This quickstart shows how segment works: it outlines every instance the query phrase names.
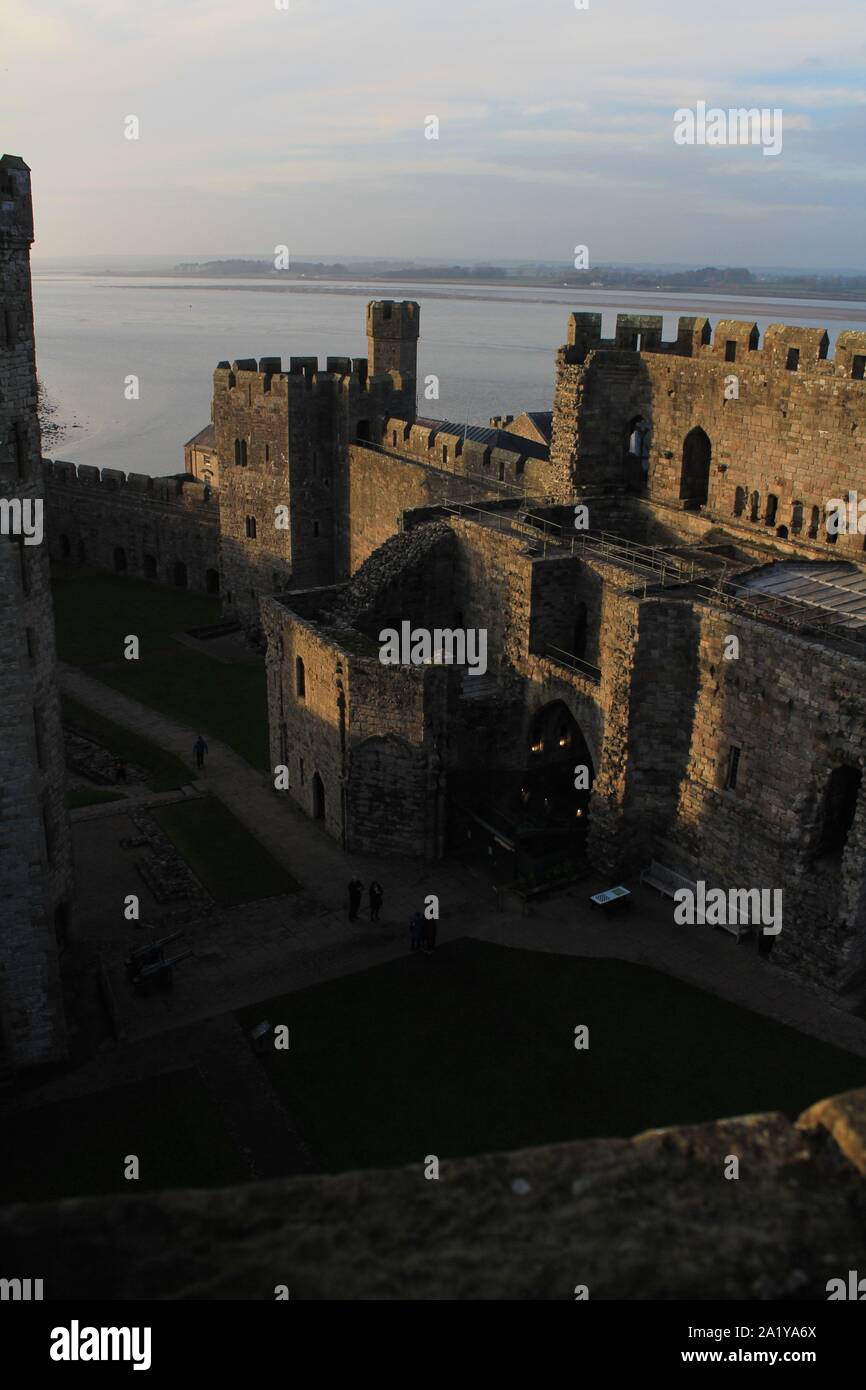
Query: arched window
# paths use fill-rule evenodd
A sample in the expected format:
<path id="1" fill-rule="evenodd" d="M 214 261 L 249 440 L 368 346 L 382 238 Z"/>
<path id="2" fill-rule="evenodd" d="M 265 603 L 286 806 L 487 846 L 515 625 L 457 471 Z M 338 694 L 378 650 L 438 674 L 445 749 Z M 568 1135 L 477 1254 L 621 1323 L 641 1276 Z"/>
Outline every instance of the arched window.
<path id="1" fill-rule="evenodd" d="M 773 494 L 769 494 L 767 498 L 765 517 L 765 521 L 768 526 L 775 526 L 778 507 L 778 497 Z"/>
<path id="2" fill-rule="evenodd" d="M 795 500 L 792 505 L 791 522 L 791 530 L 793 534 L 798 534 L 802 531 L 804 515 L 803 503 L 799 500 Z"/>
<path id="3" fill-rule="evenodd" d="M 299 699 L 305 699 L 305 668 L 303 658 L 298 656 L 295 663 L 295 684 L 296 694 Z"/>
<path id="4" fill-rule="evenodd" d="M 257 535 L 257 529 L 256 518 L 252 516 L 247 516 L 245 520 L 245 534 L 248 539 L 255 539 Z"/>
<path id="5" fill-rule="evenodd" d="M 696 427 L 685 438 L 683 449 L 680 490 L 680 498 L 688 508 L 697 508 L 706 504 L 708 498 L 711 457 L 711 444 L 709 438 L 703 429 Z"/>
<path id="6" fill-rule="evenodd" d="M 811 516 L 808 534 L 811 539 L 817 539 L 820 525 L 820 508 L 814 505 L 811 510 Z"/>
<path id="7" fill-rule="evenodd" d="M 744 488 L 739 486 L 735 488 L 734 507 L 733 512 L 736 517 L 742 516 L 745 510 L 746 504 L 746 493 Z"/>
<path id="8" fill-rule="evenodd" d="M 760 494 L 756 491 L 751 493 L 750 502 L 750 521 L 757 522 L 760 518 Z"/>
<path id="9" fill-rule="evenodd" d="M 247 466 L 247 441 L 244 439 L 235 439 L 234 444 L 234 454 L 236 466 Z"/>

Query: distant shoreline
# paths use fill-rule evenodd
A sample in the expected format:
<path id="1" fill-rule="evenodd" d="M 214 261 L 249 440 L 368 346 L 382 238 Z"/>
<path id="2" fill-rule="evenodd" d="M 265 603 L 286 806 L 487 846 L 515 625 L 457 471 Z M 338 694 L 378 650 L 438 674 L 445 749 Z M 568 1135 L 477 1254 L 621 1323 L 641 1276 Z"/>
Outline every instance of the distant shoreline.
<path id="1" fill-rule="evenodd" d="M 672 317 L 676 312 L 732 317 L 774 318 L 786 304 L 793 312 L 785 316 L 790 322 L 799 307 L 809 311 L 803 316 L 832 323 L 862 321 L 866 327 L 866 299 L 785 294 L 761 295 L 754 293 L 719 292 L 707 289 L 665 290 L 593 288 L 511 281 L 470 283 L 429 279 L 390 281 L 357 277 L 340 280 L 302 280 L 278 282 L 269 277 L 207 278 L 144 272 L 127 275 L 65 272 L 62 278 L 102 281 L 96 288 L 133 291 L 176 292 L 181 286 L 190 293 L 274 293 L 305 296 L 327 295 L 369 298 L 379 285 L 388 284 L 396 292 L 411 293 L 417 285 L 427 298 L 473 303 L 481 302 L 559 306 L 573 311 L 597 309 L 608 312 L 618 303 L 624 311 L 658 313 Z M 34 275 L 34 283 L 42 279 L 48 283 L 61 277 L 57 271 Z M 119 283 L 125 280 L 155 283 Z M 502 294 L 516 289 L 526 292 Z M 532 294 L 533 289 L 547 293 Z"/>
<path id="2" fill-rule="evenodd" d="M 588 284 L 558 280 L 552 277 L 488 277 L 482 276 L 450 277 L 422 271 L 416 273 L 407 268 L 407 273 L 332 273 L 322 274 L 306 273 L 284 285 L 280 284 L 281 272 L 233 271 L 224 273 L 175 269 L 156 273 L 144 270 L 124 272 L 113 270 L 104 272 L 106 278 L 142 278 L 193 281 L 248 281 L 277 288 L 297 288 L 304 284 L 319 287 L 341 284 L 352 285 L 361 281 L 372 284 L 395 285 L 410 283 L 466 289 L 522 289 L 527 288 L 570 291 L 577 294 L 609 295 L 616 294 L 693 296 L 699 294 L 716 296 L 721 298 L 831 300 L 836 302 L 866 304 L 866 291 L 849 291 L 767 284 L 741 283 L 721 284 L 717 282 L 689 285 L 661 283 L 650 285 L 621 281 Z"/>

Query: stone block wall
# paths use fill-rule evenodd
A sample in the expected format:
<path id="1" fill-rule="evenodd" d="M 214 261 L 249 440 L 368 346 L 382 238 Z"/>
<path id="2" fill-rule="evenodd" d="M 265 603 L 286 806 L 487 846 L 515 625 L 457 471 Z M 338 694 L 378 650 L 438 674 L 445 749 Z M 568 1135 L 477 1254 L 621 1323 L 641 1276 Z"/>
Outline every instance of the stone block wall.
<path id="1" fill-rule="evenodd" d="M 71 840 L 65 801 L 65 764 L 56 673 L 53 614 L 46 544 L 24 545 L 19 535 L 0 535 L 0 1060 L 13 1066 L 48 1062 L 66 1055 L 66 1038 L 57 945 L 71 921 L 72 877 Z M 0 499 L 33 503 L 43 500 L 29 256 L 33 236 L 29 170 L 17 156 L 0 158 Z"/>
<path id="2" fill-rule="evenodd" d="M 252 627 L 258 624 L 257 593 L 272 594 L 286 588 L 328 584 L 349 572 L 349 510 L 348 449 L 360 437 L 376 442 L 395 395 L 391 376 L 368 377 L 366 360 L 328 358 L 326 372 L 320 370 L 316 359 L 291 358 L 289 372 L 282 372 L 279 358 L 221 363 L 214 374 L 213 415 L 220 468 L 221 569 L 226 612 Z"/>
<path id="3" fill-rule="evenodd" d="M 48 541 L 52 558 L 74 564 L 82 564 L 203 593 L 219 593 L 219 494 L 195 480 L 172 477 L 153 477 L 58 461 L 42 460 L 48 521 Z"/>
<path id="4" fill-rule="evenodd" d="M 828 545 L 855 558 L 863 559 L 864 537 L 860 532 L 827 542 L 825 518 L 828 502 L 853 490 L 866 497 L 866 380 L 866 333 L 840 333 L 834 359 L 828 359 L 826 332 L 771 324 L 761 349 L 755 324 L 719 323 L 712 344 L 707 339 L 707 320 L 682 320 L 677 340 L 668 344 L 622 315 L 615 340 L 603 341 L 593 324 L 571 323 L 568 343 L 557 354 L 551 472 L 560 500 L 566 501 L 572 490 L 593 486 L 642 488 L 639 461 L 628 454 L 629 431 L 641 419 L 650 429 L 649 474 L 645 487 L 648 496 L 681 505 L 683 457 L 687 435 L 699 428 L 708 436 L 710 451 L 709 482 L 705 510 L 717 516 L 754 520 Z M 630 350 L 629 343 L 637 334 L 647 342 L 642 351 Z"/>
<path id="5" fill-rule="evenodd" d="M 289 606 L 295 598 L 264 600 L 261 608 L 268 641 L 268 689 L 272 763 L 289 767 L 289 794 L 306 814 L 322 819 L 324 829 L 353 853 L 410 855 L 426 859 L 442 852 L 438 838 L 445 834 L 440 802 L 444 792 L 435 745 L 443 726 L 448 674 L 441 668 L 385 668 L 379 661 L 377 644 L 357 634 L 301 616 Z M 322 779 L 321 798 L 313 790 L 316 776 Z M 299 684 L 298 661 L 303 661 L 303 683 Z"/>
<path id="6" fill-rule="evenodd" d="M 697 679 L 688 762 L 681 783 L 676 818 L 669 839 L 708 881 L 712 874 L 721 886 L 783 888 L 784 922 L 773 956 L 802 974 L 838 990 L 858 981 L 866 965 L 866 789 L 862 786 L 843 853 L 826 856 L 820 849 L 830 773 L 841 766 L 866 769 L 866 696 L 864 692 L 864 661 L 774 627 L 700 605 L 695 612 L 698 623 Z M 730 745 L 741 748 L 735 791 L 724 789 Z M 740 658 L 726 662 L 722 656 L 726 636 L 739 637 Z"/>

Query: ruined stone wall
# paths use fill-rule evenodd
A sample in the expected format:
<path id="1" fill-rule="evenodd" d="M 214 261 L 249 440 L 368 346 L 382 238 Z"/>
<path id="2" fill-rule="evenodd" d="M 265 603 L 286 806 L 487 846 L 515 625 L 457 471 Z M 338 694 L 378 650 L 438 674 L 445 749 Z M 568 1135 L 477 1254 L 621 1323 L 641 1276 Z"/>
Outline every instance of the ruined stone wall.
<path id="1" fill-rule="evenodd" d="M 441 669 L 385 667 L 379 662 L 377 644 L 351 632 L 335 630 L 299 616 L 278 600 L 266 599 L 261 607 L 268 640 L 268 691 L 272 765 L 289 767 L 289 793 L 306 815 L 315 816 L 322 808 L 313 790 L 316 774 L 322 779 L 325 831 L 344 843 L 349 852 L 433 857 L 445 828 L 439 806 L 444 789 L 434 744 L 442 735 L 448 673 Z M 297 659 L 304 663 L 303 690 L 300 694 Z"/>
<path id="2" fill-rule="evenodd" d="M 701 605 L 698 609 L 697 681 L 688 762 L 680 785 L 676 821 L 668 838 L 683 855 L 683 862 L 721 886 L 783 888 L 784 926 L 774 948 L 774 960 L 794 966 L 803 975 L 839 989 L 857 978 L 866 963 L 866 789 L 861 785 L 855 816 L 842 854 L 820 855 L 825 803 L 831 771 L 843 765 L 866 769 L 866 702 L 863 661 L 766 624 Z M 730 745 L 741 747 L 736 790 L 724 790 Z M 740 654 L 737 660 L 723 660 L 724 643 L 729 634 L 739 637 Z"/>
<path id="3" fill-rule="evenodd" d="M 46 543 L 25 546 L 17 535 L 0 535 L 0 1057 L 15 1066 L 46 1062 L 66 1055 L 66 1039 L 56 939 L 68 927 L 72 894 L 71 839 L 65 801 L 65 764 L 56 673 L 53 614 Z M 29 172 L 21 159 L 5 155 L 0 162 L 0 499 L 35 502 L 43 499 L 29 255 L 33 235 Z"/>
<path id="4" fill-rule="evenodd" d="M 202 593 L 219 592 L 219 493 L 207 490 L 200 482 L 170 477 L 158 478 L 66 462 L 43 460 L 50 556 L 67 563 L 83 564 Z"/>

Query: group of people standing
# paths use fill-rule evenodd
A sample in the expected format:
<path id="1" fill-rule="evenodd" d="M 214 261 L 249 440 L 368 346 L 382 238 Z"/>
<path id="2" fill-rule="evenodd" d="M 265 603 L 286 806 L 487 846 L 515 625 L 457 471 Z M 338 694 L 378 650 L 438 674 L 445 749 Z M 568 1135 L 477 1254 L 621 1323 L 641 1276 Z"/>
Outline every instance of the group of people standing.
<path id="1" fill-rule="evenodd" d="M 361 904 L 364 887 L 363 881 L 354 878 L 348 885 L 349 897 L 349 921 L 356 921 Z M 378 922 L 384 894 L 381 884 L 374 880 L 370 885 L 368 891 L 370 921 Z"/>
<path id="2" fill-rule="evenodd" d="M 416 911 L 409 919 L 410 951 L 423 950 L 428 953 L 432 951 L 436 943 L 437 923 L 435 919 L 429 919 L 420 911 Z M 348 921 L 356 921 L 360 912 L 364 891 L 364 884 L 360 879 L 354 878 L 348 883 L 349 902 Z M 384 895 L 382 885 L 374 879 L 368 887 L 369 917 L 371 922 L 378 922 Z"/>

